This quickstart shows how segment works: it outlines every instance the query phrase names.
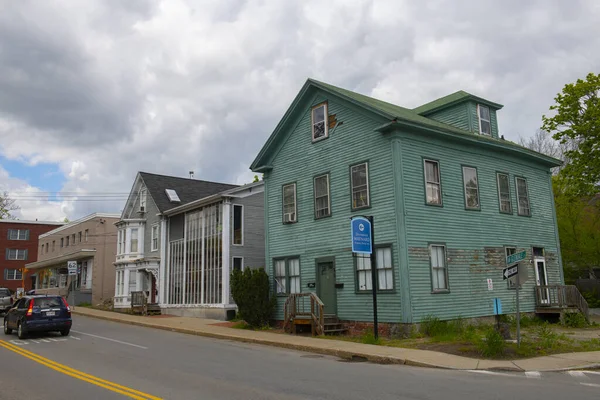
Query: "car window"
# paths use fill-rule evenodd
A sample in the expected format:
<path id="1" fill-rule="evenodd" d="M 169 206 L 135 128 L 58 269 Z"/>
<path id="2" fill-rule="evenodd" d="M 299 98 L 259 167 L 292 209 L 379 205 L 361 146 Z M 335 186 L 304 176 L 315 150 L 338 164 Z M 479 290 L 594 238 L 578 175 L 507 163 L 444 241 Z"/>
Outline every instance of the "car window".
<path id="1" fill-rule="evenodd" d="M 41 298 L 35 298 L 34 301 L 34 306 L 37 306 L 43 309 L 48 308 L 53 308 L 60 307 L 62 304 L 61 298 L 57 297 L 45 297 Z"/>
<path id="2" fill-rule="evenodd" d="M 0 297 L 9 297 L 10 295 L 10 294 L 9 290 L 5 289 L 0 289 Z"/>
<path id="3" fill-rule="evenodd" d="M 27 308 L 28 301 L 29 300 L 24 298 L 20 300 L 19 301 L 16 305 L 16 308 L 20 309 Z"/>

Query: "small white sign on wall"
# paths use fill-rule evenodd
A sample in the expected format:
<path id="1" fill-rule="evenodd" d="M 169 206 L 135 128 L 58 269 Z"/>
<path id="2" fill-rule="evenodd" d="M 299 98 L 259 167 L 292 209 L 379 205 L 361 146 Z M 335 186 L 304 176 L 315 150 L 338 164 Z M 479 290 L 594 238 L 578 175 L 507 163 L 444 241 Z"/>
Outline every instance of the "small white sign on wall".
<path id="1" fill-rule="evenodd" d="M 493 290 L 493 280 L 489 278 L 488 277 L 487 282 L 488 290 L 491 291 Z"/>

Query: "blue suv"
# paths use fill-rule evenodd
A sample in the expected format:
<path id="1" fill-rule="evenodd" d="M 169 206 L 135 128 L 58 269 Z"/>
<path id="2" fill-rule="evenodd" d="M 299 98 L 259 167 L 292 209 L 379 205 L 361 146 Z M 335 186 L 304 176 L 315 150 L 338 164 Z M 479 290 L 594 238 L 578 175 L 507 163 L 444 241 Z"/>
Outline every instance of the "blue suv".
<path id="1" fill-rule="evenodd" d="M 43 332 L 58 331 L 64 336 L 68 336 L 72 325 L 71 311 L 70 307 L 65 299 L 61 296 L 49 295 L 34 295 L 30 296 L 25 296 L 16 301 L 4 317 L 4 333 L 9 336 L 13 330 L 17 330 L 18 339 L 24 339 L 29 332 Z"/>

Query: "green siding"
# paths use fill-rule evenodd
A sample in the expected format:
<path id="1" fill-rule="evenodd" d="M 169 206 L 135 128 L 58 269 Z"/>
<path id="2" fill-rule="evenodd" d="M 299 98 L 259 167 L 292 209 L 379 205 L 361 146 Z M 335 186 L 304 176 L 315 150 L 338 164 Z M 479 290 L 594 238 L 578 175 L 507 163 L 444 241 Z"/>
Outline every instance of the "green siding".
<path id="1" fill-rule="evenodd" d="M 558 258 L 558 245 L 555 234 L 551 193 L 548 183 L 548 171 L 509 157 L 496 155 L 474 147 L 466 147 L 430 138 L 402 134 L 406 217 L 410 265 L 411 300 L 413 311 L 413 323 L 430 314 L 443 318 L 472 317 L 492 314 L 492 297 L 502 298 L 504 311 L 509 313 L 514 307 L 514 291 L 508 290 L 501 276 L 503 265 L 503 245 L 511 245 L 531 251 L 531 246 L 545 247 L 547 254 L 547 270 L 550 283 L 562 283 Z M 450 294 L 431 294 L 431 277 L 428 250 L 428 243 L 442 243 L 447 245 L 448 271 Z M 424 190 L 422 156 L 439 160 L 443 195 L 443 207 L 434 207 L 423 204 Z M 477 167 L 479 180 L 481 211 L 465 210 L 461 164 L 467 164 Z M 496 170 L 510 173 L 511 196 L 514 212 L 510 215 L 500 213 L 496 185 Z M 528 217 L 517 216 L 514 175 L 525 176 L 528 181 L 532 216 Z M 531 278 L 522 291 L 522 311 L 533 311 L 534 305 L 533 289 L 534 281 L 533 267 L 528 265 Z M 488 291 L 486 278 L 493 278 L 494 290 Z"/>
<path id="2" fill-rule="evenodd" d="M 425 116 L 428 118 L 434 119 L 434 120 L 445 123 L 464 130 L 471 131 L 471 125 L 469 121 L 469 103 L 464 102 L 438 111 Z"/>
<path id="3" fill-rule="evenodd" d="M 316 96 L 310 104 L 304 104 L 291 132 L 272 161 L 273 170 L 265 176 L 268 241 L 268 253 L 269 273 L 273 272 L 273 259 L 278 257 L 300 255 L 302 291 L 309 291 L 308 282 L 316 282 L 315 269 L 315 259 L 330 256 L 335 256 L 337 282 L 345 285 L 337 290 L 338 316 L 342 319 L 372 321 L 372 296 L 368 293 L 356 294 L 354 264 L 350 247 L 350 217 L 354 215 L 374 215 L 376 243 L 392 243 L 395 279 L 398 283 L 398 249 L 396 245 L 397 233 L 394 216 L 395 210 L 394 179 L 389 139 L 373 131 L 384 121 L 375 117 L 368 117 L 359 109 L 332 96 L 328 98 Z M 349 166 L 362 161 L 369 161 L 371 209 L 351 212 L 350 181 Z M 329 138 L 312 144 L 311 132 L 310 106 L 319 103 L 328 99 L 329 115 L 335 115 L 339 125 L 329 131 Z M 331 203 L 332 217 L 314 220 L 313 176 L 326 172 L 330 173 Z M 297 182 L 297 206 L 298 222 L 293 224 L 282 224 L 282 184 Z M 400 297 L 398 291 L 378 295 L 380 321 L 400 322 Z M 282 319 L 283 298 L 280 299 L 276 318 Z"/>

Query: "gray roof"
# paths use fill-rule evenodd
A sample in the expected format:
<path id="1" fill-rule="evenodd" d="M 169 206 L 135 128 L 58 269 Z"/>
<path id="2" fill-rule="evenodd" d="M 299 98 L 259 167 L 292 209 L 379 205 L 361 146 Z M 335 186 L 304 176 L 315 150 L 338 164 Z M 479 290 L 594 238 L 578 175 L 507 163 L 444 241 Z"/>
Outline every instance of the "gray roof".
<path id="1" fill-rule="evenodd" d="M 185 204 L 238 186 L 229 184 L 192 179 L 161 175 L 144 172 L 139 173 L 150 195 L 161 213 L 176 206 Z M 165 192 L 165 189 L 172 189 L 176 191 L 181 201 L 177 203 L 170 202 Z"/>

